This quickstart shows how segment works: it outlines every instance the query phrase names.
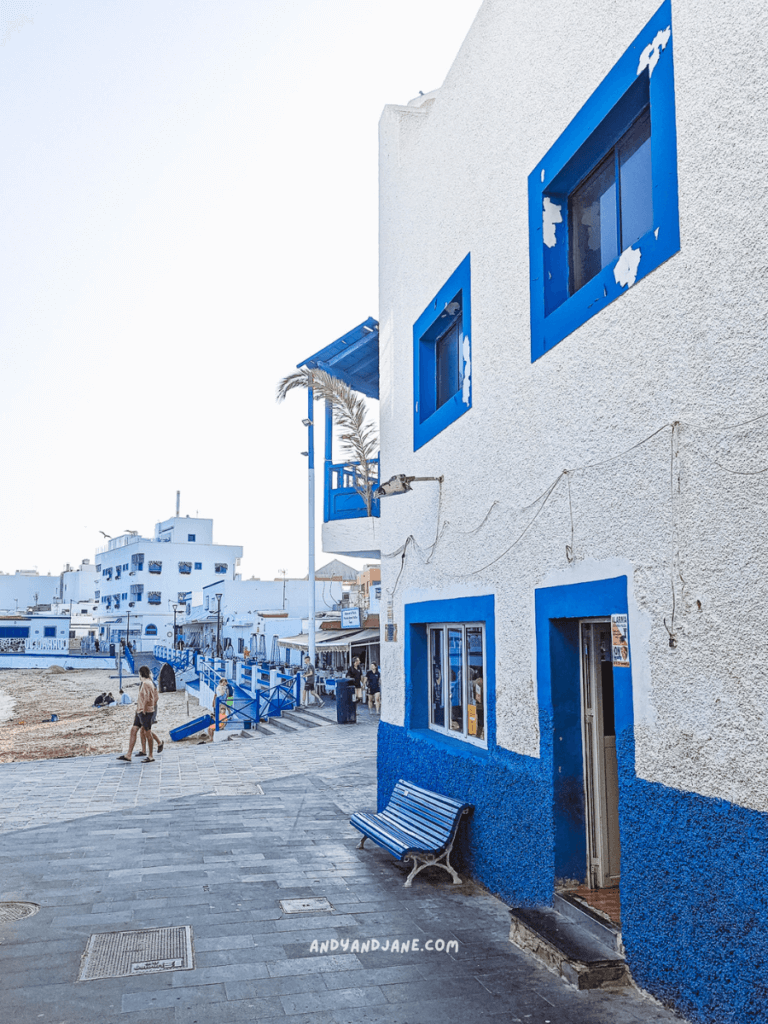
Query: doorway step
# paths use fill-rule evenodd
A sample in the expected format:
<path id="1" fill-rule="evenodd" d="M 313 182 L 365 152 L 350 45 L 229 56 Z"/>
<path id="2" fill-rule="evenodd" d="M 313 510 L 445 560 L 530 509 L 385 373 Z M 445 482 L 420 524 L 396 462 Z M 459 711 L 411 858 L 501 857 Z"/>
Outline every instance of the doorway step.
<path id="1" fill-rule="evenodd" d="M 514 908 L 510 910 L 511 922 L 509 938 L 518 947 L 532 953 L 545 965 L 578 989 L 615 988 L 630 984 L 630 977 L 622 950 L 620 930 L 612 922 L 591 912 L 589 908 L 565 896 L 555 894 L 552 907 L 542 906 Z"/>

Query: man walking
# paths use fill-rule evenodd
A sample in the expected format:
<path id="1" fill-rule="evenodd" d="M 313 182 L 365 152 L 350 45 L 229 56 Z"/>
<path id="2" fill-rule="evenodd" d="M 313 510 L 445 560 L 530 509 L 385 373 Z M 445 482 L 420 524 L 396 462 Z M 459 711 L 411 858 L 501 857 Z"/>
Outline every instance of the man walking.
<path id="1" fill-rule="evenodd" d="M 311 695 L 313 699 L 313 703 L 323 707 L 324 703 L 319 697 L 315 689 L 316 676 L 315 669 L 309 657 L 305 655 L 303 669 L 304 681 L 304 685 L 302 705 L 307 708 L 309 704 L 309 696 Z"/>
<path id="2" fill-rule="evenodd" d="M 146 665 L 139 668 L 140 686 L 139 693 L 137 697 L 137 709 L 130 735 L 127 755 L 121 755 L 116 759 L 130 763 L 137 736 L 141 730 L 141 753 L 147 755 L 147 741 L 149 745 L 149 754 L 144 759 L 143 763 L 153 762 L 153 739 L 156 744 L 158 753 L 162 752 L 164 744 L 157 735 L 151 731 L 151 726 L 156 719 L 157 711 L 158 693 L 153 684 L 150 671 Z"/>

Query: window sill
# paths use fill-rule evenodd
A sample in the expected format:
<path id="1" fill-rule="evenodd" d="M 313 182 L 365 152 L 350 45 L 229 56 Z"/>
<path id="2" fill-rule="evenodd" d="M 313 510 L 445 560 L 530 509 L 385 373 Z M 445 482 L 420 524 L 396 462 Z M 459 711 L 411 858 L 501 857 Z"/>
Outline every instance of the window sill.
<path id="1" fill-rule="evenodd" d="M 428 729 L 408 729 L 408 736 L 420 740 L 442 749 L 455 756 L 474 757 L 485 759 L 490 757 L 488 748 L 472 742 L 445 734 L 426 728 Z"/>

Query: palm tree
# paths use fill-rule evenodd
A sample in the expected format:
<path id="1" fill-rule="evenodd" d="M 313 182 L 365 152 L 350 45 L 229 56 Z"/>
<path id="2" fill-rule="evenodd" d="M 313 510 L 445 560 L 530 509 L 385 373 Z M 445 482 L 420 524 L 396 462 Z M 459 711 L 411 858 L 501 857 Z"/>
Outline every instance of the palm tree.
<path id="1" fill-rule="evenodd" d="M 335 422 L 341 429 L 342 451 L 353 474 L 354 486 L 365 502 L 367 515 L 371 515 L 374 484 L 379 480 L 373 476 L 372 467 L 379 445 L 378 432 L 375 423 L 365 420 L 368 412 L 364 398 L 355 392 L 345 383 L 322 370 L 303 367 L 279 381 L 276 400 L 283 401 L 289 392 L 296 388 L 312 389 L 315 400 L 322 399 L 331 405 Z"/>

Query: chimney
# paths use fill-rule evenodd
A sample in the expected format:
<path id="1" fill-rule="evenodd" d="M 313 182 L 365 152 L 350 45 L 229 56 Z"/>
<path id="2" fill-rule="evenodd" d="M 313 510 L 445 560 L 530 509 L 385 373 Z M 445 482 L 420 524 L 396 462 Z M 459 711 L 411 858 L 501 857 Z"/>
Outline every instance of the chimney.
<path id="1" fill-rule="evenodd" d="M 180 514 L 180 492 L 181 491 L 177 490 L 176 495 L 176 517 L 178 518 Z"/>

